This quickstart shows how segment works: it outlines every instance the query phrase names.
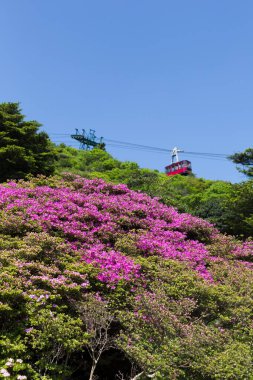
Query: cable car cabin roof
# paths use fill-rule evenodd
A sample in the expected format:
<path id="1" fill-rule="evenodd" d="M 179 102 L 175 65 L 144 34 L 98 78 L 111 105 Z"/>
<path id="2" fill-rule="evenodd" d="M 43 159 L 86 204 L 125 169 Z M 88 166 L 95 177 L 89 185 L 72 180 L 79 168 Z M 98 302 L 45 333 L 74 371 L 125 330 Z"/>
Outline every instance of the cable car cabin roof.
<path id="1" fill-rule="evenodd" d="M 189 167 L 191 166 L 191 162 L 187 160 L 181 160 L 183 161 L 176 162 L 166 166 L 165 169 L 170 168 L 178 167 L 179 165 L 185 167 Z"/>

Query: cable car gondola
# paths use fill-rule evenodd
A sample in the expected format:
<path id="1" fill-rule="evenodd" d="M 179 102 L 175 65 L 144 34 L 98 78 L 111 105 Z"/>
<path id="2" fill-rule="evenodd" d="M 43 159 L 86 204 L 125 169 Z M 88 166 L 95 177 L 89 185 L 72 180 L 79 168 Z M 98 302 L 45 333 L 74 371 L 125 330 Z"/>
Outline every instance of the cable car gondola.
<path id="1" fill-rule="evenodd" d="M 185 160 L 179 161 L 178 153 L 183 151 L 178 149 L 176 146 L 172 151 L 171 160 L 172 158 L 172 163 L 169 165 L 165 167 L 165 171 L 166 175 L 171 176 L 179 174 L 182 175 L 186 176 L 192 173 L 191 162 L 187 160 Z"/>

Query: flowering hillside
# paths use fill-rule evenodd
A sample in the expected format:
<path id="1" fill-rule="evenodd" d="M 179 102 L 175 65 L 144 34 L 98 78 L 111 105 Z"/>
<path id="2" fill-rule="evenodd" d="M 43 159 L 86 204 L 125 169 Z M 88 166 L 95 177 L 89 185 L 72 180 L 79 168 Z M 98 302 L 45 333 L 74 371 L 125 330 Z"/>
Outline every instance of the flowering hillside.
<path id="1" fill-rule="evenodd" d="M 87 180 L 67 174 L 64 179 L 34 179 L 29 182 L 12 182 L 0 186 L 0 263 L 1 267 L 0 284 L 1 289 L 0 300 L 1 333 L 0 342 L 0 377 L 9 377 L 15 379 L 96 379 L 147 379 L 151 376 L 158 379 L 253 379 L 251 338 L 253 333 L 252 264 L 253 245 L 250 241 L 243 244 L 221 234 L 207 222 L 187 214 L 180 214 L 174 209 L 142 193 L 131 191 L 124 185 L 112 185 L 100 180 Z"/>

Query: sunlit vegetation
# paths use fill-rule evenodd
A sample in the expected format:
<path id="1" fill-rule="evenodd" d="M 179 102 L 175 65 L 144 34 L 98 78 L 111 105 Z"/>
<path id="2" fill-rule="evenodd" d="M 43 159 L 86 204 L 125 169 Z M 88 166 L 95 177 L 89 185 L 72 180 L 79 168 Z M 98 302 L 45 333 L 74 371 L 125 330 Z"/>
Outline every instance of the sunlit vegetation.
<path id="1" fill-rule="evenodd" d="M 251 346 L 253 301 L 252 296 L 252 242 L 242 243 L 221 234 L 207 222 L 187 214 L 182 214 L 142 193 L 131 191 L 124 185 L 112 185 L 99 180 L 89 180 L 67 175 L 63 179 L 39 177 L 28 182 L 11 183 L 0 186 L 1 232 L 0 249 L 1 273 L 0 278 L 0 309 L 1 327 L 0 350 L 1 376 L 8 374 L 15 379 L 96 379 L 149 379 L 251 379 L 253 375 Z"/>
<path id="2" fill-rule="evenodd" d="M 164 173 L 139 167 L 136 163 L 118 161 L 102 149 L 83 151 L 62 145 L 55 146 L 44 133 L 39 133 L 39 122 L 26 122 L 17 103 L 0 104 L 0 155 L 1 161 L 0 214 L 0 378 L 19 380 L 168 380 L 253 380 L 253 355 L 252 348 L 253 326 L 253 241 L 253 180 L 239 184 L 178 176 L 168 178 Z"/>

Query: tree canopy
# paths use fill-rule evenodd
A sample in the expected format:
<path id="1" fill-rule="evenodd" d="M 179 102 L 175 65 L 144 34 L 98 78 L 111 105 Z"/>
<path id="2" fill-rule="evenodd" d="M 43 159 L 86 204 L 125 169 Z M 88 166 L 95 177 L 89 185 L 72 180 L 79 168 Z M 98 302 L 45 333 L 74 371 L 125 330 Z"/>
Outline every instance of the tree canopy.
<path id="1" fill-rule="evenodd" d="M 44 132 L 38 132 L 40 125 L 37 121 L 25 121 L 25 117 L 22 113 L 18 103 L 1 103 L 0 108 L 0 181 L 5 181 L 8 179 L 19 179 L 24 178 L 29 174 L 35 175 L 40 174 L 49 175 L 53 173 L 54 169 L 54 152 L 53 145 L 49 139 L 48 135 Z"/>

